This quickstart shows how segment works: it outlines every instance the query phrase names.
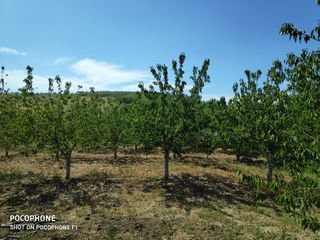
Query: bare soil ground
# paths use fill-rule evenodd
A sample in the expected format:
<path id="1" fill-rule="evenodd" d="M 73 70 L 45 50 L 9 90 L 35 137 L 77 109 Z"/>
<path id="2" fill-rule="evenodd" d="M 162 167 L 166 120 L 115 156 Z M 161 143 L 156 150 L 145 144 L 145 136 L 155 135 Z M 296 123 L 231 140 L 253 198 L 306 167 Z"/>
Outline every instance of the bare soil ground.
<path id="1" fill-rule="evenodd" d="M 265 172 L 264 161 L 259 161 L 236 163 L 235 157 L 218 151 L 208 158 L 201 154 L 188 154 L 179 159 L 170 161 L 170 180 L 166 186 L 162 180 L 163 164 L 161 153 L 157 152 L 149 155 L 135 154 L 127 149 L 122 149 L 119 154 L 119 159 L 114 160 L 111 153 L 105 152 L 73 154 L 71 174 L 73 178 L 68 181 L 64 180 L 65 170 L 48 155 L 43 154 L 27 157 L 16 154 L 7 159 L 2 157 L 0 161 L 0 224 L 9 223 L 9 216 L 13 214 L 33 214 L 57 215 L 58 221 L 54 224 L 70 224 L 79 226 L 77 230 L 28 231 L 11 231 L 7 228 L 0 228 L 0 239 L 160 239 L 297 239 L 320 239 L 320 235 L 302 229 L 300 225 L 278 206 L 271 202 L 259 204 L 253 202 L 247 194 L 247 191 L 236 175 L 236 170 L 240 169 L 244 172 L 263 176 Z"/>

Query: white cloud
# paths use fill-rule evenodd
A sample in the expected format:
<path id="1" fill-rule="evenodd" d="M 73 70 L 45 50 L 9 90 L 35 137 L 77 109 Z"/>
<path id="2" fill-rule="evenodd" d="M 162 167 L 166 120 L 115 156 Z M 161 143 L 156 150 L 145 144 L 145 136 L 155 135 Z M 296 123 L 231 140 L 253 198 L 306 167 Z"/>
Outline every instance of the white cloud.
<path id="1" fill-rule="evenodd" d="M 93 59 L 83 59 L 72 64 L 71 69 L 78 77 L 86 79 L 88 83 L 89 81 L 94 86 L 101 86 L 105 88 L 109 88 L 116 85 L 126 83 L 131 83 L 135 82 L 137 86 L 140 81 L 150 80 L 151 76 L 150 73 L 145 71 L 131 70 L 127 70 L 121 65 L 113 64 L 101 61 L 97 61 Z"/>
<path id="2" fill-rule="evenodd" d="M 63 57 L 61 58 L 57 58 L 53 63 L 54 65 L 58 65 L 65 64 L 70 62 L 75 58 L 71 57 Z"/>
<path id="3" fill-rule="evenodd" d="M 8 75 L 5 79 L 6 84 L 6 88 L 10 88 L 10 92 L 14 92 L 18 91 L 18 89 L 24 86 L 24 82 L 23 81 L 26 77 L 27 76 L 26 71 L 13 69 L 15 70 L 5 70 Z M 53 76 L 47 76 L 35 74 L 33 74 L 33 87 L 35 92 L 48 92 L 48 78 L 51 77 L 55 77 Z M 89 89 L 92 85 L 85 83 L 83 79 L 80 79 L 76 77 L 63 77 L 62 75 L 62 86 L 64 87 L 65 82 L 67 82 L 67 81 L 72 83 L 71 91 L 75 91 L 78 89 L 78 85 L 82 85 L 83 86 L 83 90 L 89 90 Z"/>
<path id="4" fill-rule="evenodd" d="M 2 47 L 0 47 L 0 53 L 15 55 L 25 56 L 28 54 L 24 52 L 19 52 L 18 50 L 10 48 Z"/>
<path id="5" fill-rule="evenodd" d="M 153 81 L 151 77 L 147 79 L 134 79 L 130 82 L 123 82 L 120 84 L 111 84 L 113 83 L 108 81 L 106 85 L 104 81 L 96 81 L 96 83 L 85 77 L 81 77 L 72 75 L 74 76 L 61 76 L 62 82 L 62 87 L 67 81 L 72 83 L 71 91 L 73 92 L 77 91 L 79 85 L 83 86 L 82 91 L 88 91 L 90 87 L 94 87 L 98 91 L 108 90 L 115 91 L 139 91 L 138 85 L 140 80 L 144 80 L 145 87 L 149 88 L 149 86 Z M 26 71 L 14 69 L 7 69 L 6 72 L 9 76 L 5 77 L 5 82 L 7 82 L 6 88 L 10 88 L 10 92 L 16 91 L 20 88 L 24 86 L 23 79 L 27 76 Z M 33 77 L 33 85 L 36 92 L 48 92 L 48 78 L 53 76 L 34 74 Z M 202 99 L 206 101 L 214 98 L 219 100 L 222 95 L 208 94 L 202 94 Z M 227 103 L 233 96 L 225 96 Z M 146 74 L 147 78 L 149 76 Z"/>
<path id="6" fill-rule="evenodd" d="M 10 91 L 16 91 L 20 88 L 24 86 L 24 82 L 23 81 L 26 77 L 27 76 L 26 71 L 18 70 L 5 70 L 8 75 L 5 79 L 6 84 L 7 83 L 6 87 L 10 89 Z M 46 92 L 48 88 L 48 77 L 39 75 L 33 75 L 33 81 L 34 87 L 37 92 Z"/>
<path id="7" fill-rule="evenodd" d="M 138 91 L 138 82 L 135 84 L 126 85 L 122 84 L 117 86 L 106 86 L 102 84 L 98 83 L 94 84 L 89 80 L 85 78 L 80 78 L 76 76 L 60 76 L 62 80 L 62 87 L 64 87 L 65 82 L 71 82 L 72 86 L 71 87 L 71 91 L 73 92 L 77 91 L 79 85 L 81 85 L 83 91 L 89 91 L 90 87 L 94 87 L 98 91 L 106 90 L 117 91 L 117 90 L 124 91 Z M 14 69 L 12 70 L 7 69 L 6 71 L 7 77 L 5 77 L 6 87 L 10 89 L 10 92 L 16 92 L 20 88 L 24 86 L 23 78 L 24 80 L 27 76 L 26 71 Z M 48 78 L 55 76 L 50 76 L 35 74 L 33 74 L 33 87 L 36 92 L 48 92 Z M 54 85 L 55 89 L 56 91 L 56 85 Z"/>
<path id="8" fill-rule="evenodd" d="M 70 68 L 72 72 L 70 75 L 60 75 L 64 85 L 67 81 L 72 83 L 71 91 L 76 91 L 79 85 L 83 86 L 82 91 L 88 91 L 90 87 L 94 87 L 98 91 L 108 90 L 115 91 L 119 90 L 122 91 L 139 91 L 138 84 L 142 81 L 146 83 L 150 83 L 152 78 L 151 74 L 145 71 L 131 70 L 127 70 L 121 65 L 112 64 L 105 62 L 101 62 L 91 59 L 82 59 L 84 60 L 77 61 L 70 65 Z M 15 91 L 24 86 L 23 79 L 27 76 L 26 71 L 14 69 L 7 69 L 6 72 L 9 75 L 6 78 L 7 86 L 11 91 Z M 48 92 L 48 78 L 54 76 L 34 74 L 33 79 L 34 88 L 36 92 Z M 62 64 L 66 59 L 60 58 L 62 59 L 56 59 L 57 64 Z"/>

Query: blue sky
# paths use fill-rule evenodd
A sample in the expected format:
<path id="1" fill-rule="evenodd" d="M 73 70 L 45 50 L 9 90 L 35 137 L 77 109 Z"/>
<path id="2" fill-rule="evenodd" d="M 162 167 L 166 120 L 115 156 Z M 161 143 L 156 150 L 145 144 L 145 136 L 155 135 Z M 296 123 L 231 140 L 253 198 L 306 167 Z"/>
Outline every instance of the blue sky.
<path id="1" fill-rule="evenodd" d="M 260 69 L 265 73 L 275 59 L 283 60 L 289 51 L 299 53 L 302 48 L 316 49 L 316 42 L 307 45 L 295 43 L 278 34 L 282 23 L 291 22 L 304 29 L 311 30 L 317 23 L 320 10 L 316 5 L 314 0 L 184 0 L 164 0 L 160 1 L 142 0 L 54 0 L 30 0 L 26 1 L 16 0 L 0 0 L 0 25 L 1 29 L 0 52 L 0 65 L 5 66 L 9 75 L 7 79 L 7 87 L 14 91 L 21 87 L 26 65 L 34 67 L 34 83 L 39 91 L 47 91 L 47 77 L 53 77 L 58 74 L 66 81 L 72 81 L 74 86 L 81 84 L 86 89 L 93 85 L 97 90 L 136 90 L 139 80 L 148 83 L 153 80 L 148 68 L 158 63 L 171 64 L 171 60 L 184 51 L 187 57 L 185 66 L 186 70 L 185 79 L 190 83 L 189 77 L 193 65 L 200 66 L 205 58 L 211 58 L 210 72 L 212 81 L 205 86 L 203 95 L 205 99 L 223 96 L 232 96 L 232 84 L 244 76 L 244 70 L 248 69 L 253 71 Z"/>

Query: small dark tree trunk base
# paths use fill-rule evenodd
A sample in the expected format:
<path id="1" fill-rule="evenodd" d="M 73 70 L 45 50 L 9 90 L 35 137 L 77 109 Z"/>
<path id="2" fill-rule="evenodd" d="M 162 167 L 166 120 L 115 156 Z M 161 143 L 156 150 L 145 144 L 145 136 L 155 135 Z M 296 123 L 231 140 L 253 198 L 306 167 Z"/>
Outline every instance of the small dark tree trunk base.
<path id="1" fill-rule="evenodd" d="M 70 154 L 66 156 L 66 179 L 70 179 L 71 171 L 71 154 Z"/>
<path id="2" fill-rule="evenodd" d="M 135 153 L 139 152 L 138 151 L 138 147 L 136 143 L 134 146 Z"/>
<path id="3" fill-rule="evenodd" d="M 55 153 L 55 161 L 59 161 L 58 162 L 60 161 L 60 157 L 59 153 Z"/>
<path id="4" fill-rule="evenodd" d="M 273 167 L 271 163 L 267 163 L 267 184 L 273 183 L 272 182 L 272 177 L 273 171 Z"/>
<path id="5" fill-rule="evenodd" d="M 241 155 L 237 153 L 236 156 L 236 161 L 239 162 L 240 162 L 241 156 Z"/>
<path id="6" fill-rule="evenodd" d="M 114 154 L 113 158 L 116 159 L 117 159 L 117 149 L 114 149 Z"/>
<path id="7" fill-rule="evenodd" d="M 168 179 L 169 181 L 169 151 L 167 150 L 165 150 L 164 157 L 164 179 L 166 183 Z"/>

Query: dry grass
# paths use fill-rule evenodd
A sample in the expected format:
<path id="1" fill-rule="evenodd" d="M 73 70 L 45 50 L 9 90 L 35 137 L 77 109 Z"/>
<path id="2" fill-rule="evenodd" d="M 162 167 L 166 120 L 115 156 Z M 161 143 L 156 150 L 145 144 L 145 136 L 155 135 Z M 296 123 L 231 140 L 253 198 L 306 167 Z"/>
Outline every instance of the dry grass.
<path id="1" fill-rule="evenodd" d="M 161 153 L 154 153 L 150 155 L 133 154 L 123 150 L 119 153 L 119 160 L 112 160 L 112 153 L 74 153 L 72 163 L 72 179 L 68 181 L 63 180 L 65 170 L 60 168 L 59 164 L 45 154 L 29 157 L 24 157 L 17 155 L 9 159 L 0 158 L 0 215 L 1 223 L 8 223 L 10 214 L 56 214 L 59 218 L 58 224 L 78 224 L 78 230 L 64 231 L 11 232 L 5 228 L 0 228 L 0 237 L 4 238 L 9 235 L 16 235 L 23 239 L 177 239 L 316 239 L 320 236 L 304 230 L 278 206 L 270 202 L 258 205 L 251 201 L 247 196 L 244 188 L 237 178 L 235 173 L 238 168 L 247 173 L 262 175 L 266 173 L 263 165 L 260 161 L 253 164 L 236 163 L 233 156 L 221 152 L 217 152 L 208 158 L 200 154 L 189 154 L 178 160 L 171 160 L 170 165 L 171 178 L 166 187 L 162 181 L 163 165 Z"/>

